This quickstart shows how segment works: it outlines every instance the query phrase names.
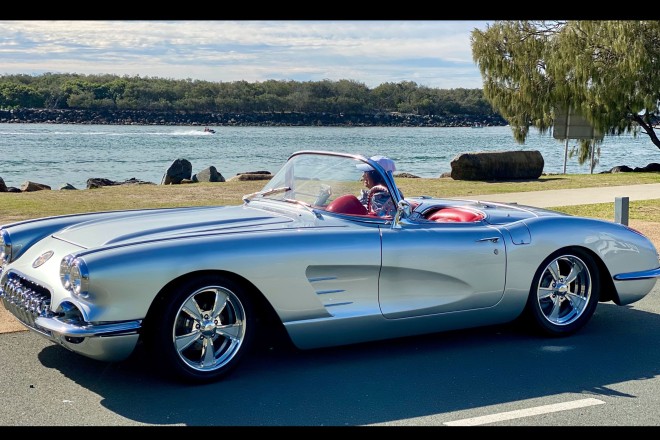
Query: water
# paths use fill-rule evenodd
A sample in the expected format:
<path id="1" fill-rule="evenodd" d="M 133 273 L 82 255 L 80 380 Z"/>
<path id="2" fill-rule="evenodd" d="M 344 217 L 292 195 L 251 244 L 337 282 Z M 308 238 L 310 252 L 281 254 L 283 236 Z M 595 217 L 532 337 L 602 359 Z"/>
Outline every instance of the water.
<path id="1" fill-rule="evenodd" d="M 59 189 L 65 182 L 84 190 L 88 178 L 105 178 L 118 181 L 134 178 L 159 184 L 166 170 L 174 160 L 181 158 L 190 160 L 194 173 L 213 165 L 227 179 L 241 172 L 266 170 L 275 173 L 291 153 L 305 149 L 341 151 L 369 155 L 381 154 L 389 156 L 397 162 L 397 172 L 406 172 L 422 177 L 439 177 L 442 173 L 451 171 L 450 162 L 459 154 L 468 152 L 538 150 L 544 158 L 544 174 L 563 173 L 565 143 L 552 138 L 551 132 L 543 135 L 536 131 L 531 131 L 525 144 L 519 145 L 514 141 L 509 127 L 457 128 L 361 127 L 214 127 L 216 134 L 205 133 L 202 127 L 176 126 L 136 126 L 25 124 L 0 124 L 0 176 L 8 186 L 20 187 L 27 179 Z M 660 150 L 644 135 L 637 136 L 606 137 L 601 146 L 600 162 L 594 169 L 595 174 L 618 165 L 641 167 L 660 160 Z M 568 174 L 590 174 L 589 164 L 579 165 L 576 158 L 568 158 L 566 169 Z M 571 140 L 569 147 L 576 144 Z"/>

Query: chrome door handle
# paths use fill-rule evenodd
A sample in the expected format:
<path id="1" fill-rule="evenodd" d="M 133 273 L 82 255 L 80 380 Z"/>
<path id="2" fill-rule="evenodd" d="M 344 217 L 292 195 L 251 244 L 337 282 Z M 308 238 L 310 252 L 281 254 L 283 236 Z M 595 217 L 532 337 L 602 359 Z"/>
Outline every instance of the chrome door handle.
<path id="1" fill-rule="evenodd" d="M 486 238 L 478 239 L 477 242 L 484 242 L 489 241 L 493 243 L 497 243 L 498 242 L 500 237 L 488 237 L 490 238 Z"/>

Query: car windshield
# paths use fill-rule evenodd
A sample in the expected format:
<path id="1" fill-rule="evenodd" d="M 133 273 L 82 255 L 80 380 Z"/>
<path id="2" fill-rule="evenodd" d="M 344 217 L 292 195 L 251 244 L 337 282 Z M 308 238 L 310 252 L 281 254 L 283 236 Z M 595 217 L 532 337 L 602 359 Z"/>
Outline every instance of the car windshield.
<path id="1" fill-rule="evenodd" d="M 246 196 L 246 200 L 261 199 L 275 200 L 300 203 L 317 208 L 345 214 L 367 214 L 354 201 L 362 199 L 361 204 L 366 205 L 365 193 L 367 189 L 363 181 L 363 170 L 357 167 L 365 167 L 366 160 L 363 156 L 340 155 L 323 152 L 301 152 L 293 154 L 284 166 L 273 177 L 260 192 Z M 351 205 L 350 209 L 345 206 Z"/>

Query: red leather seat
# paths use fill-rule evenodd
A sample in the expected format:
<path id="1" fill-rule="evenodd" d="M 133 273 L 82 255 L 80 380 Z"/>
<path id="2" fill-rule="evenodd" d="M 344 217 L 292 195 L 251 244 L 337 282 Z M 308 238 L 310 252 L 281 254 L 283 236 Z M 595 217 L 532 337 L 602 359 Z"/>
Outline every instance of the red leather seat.
<path id="1" fill-rule="evenodd" d="M 475 222 L 484 218 L 483 214 L 471 210 L 459 208 L 442 208 L 427 217 L 430 220 L 440 222 Z"/>
<path id="2" fill-rule="evenodd" d="M 366 215 L 367 211 L 366 207 L 362 204 L 356 196 L 351 194 L 348 194 L 340 196 L 327 205 L 326 210 L 331 212 L 355 215 Z"/>

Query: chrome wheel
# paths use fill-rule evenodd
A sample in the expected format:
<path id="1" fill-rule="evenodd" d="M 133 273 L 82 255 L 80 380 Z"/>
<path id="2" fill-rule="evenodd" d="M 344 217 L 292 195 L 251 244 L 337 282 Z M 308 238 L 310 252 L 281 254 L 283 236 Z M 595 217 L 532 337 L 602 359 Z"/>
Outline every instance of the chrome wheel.
<path id="1" fill-rule="evenodd" d="M 526 309 L 526 315 L 536 327 L 546 334 L 554 336 L 561 336 L 574 333 L 588 322 L 595 311 L 599 299 L 600 281 L 597 265 L 589 254 L 579 249 L 574 249 L 569 251 L 559 252 L 550 256 L 541 264 L 534 277 Z"/>
<path id="2" fill-rule="evenodd" d="M 251 292 L 247 291 L 244 286 L 231 279 L 216 274 L 206 274 L 187 278 L 161 294 L 146 317 L 144 338 L 147 349 L 151 351 L 156 368 L 162 373 L 192 382 L 203 383 L 214 381 L 224 377 L 238 365 L 245 354 L 250 351 L 256 328 L 256 318 L 252 304 Z"/>
<path id="3" fill-rule="evenodd" d="M 231 361 L 238 352 L 243 342 L 246 331 L 245 310 L 239 298 L 231 291 L 220 286 L 208 286 L 193 292 L 183 303 L 176 314 L 172 334 L 172 341 L 176 351 L 181 360 L 191 368 L 201 371 L 210 371 L 219 369 Z"/>
<path id="4" fill-rule="evenodd" d="M 545 318 L 551 323 L 557 325 L 567 325 L 578 319 L 584 312 L 588 305 L 592 287 L 591 274 L 588 268 L 582 260 L 572 255 L 564 255 L 553 260 L 544 269 L 538 284 L 537 295 L 539 306 Z"/>

